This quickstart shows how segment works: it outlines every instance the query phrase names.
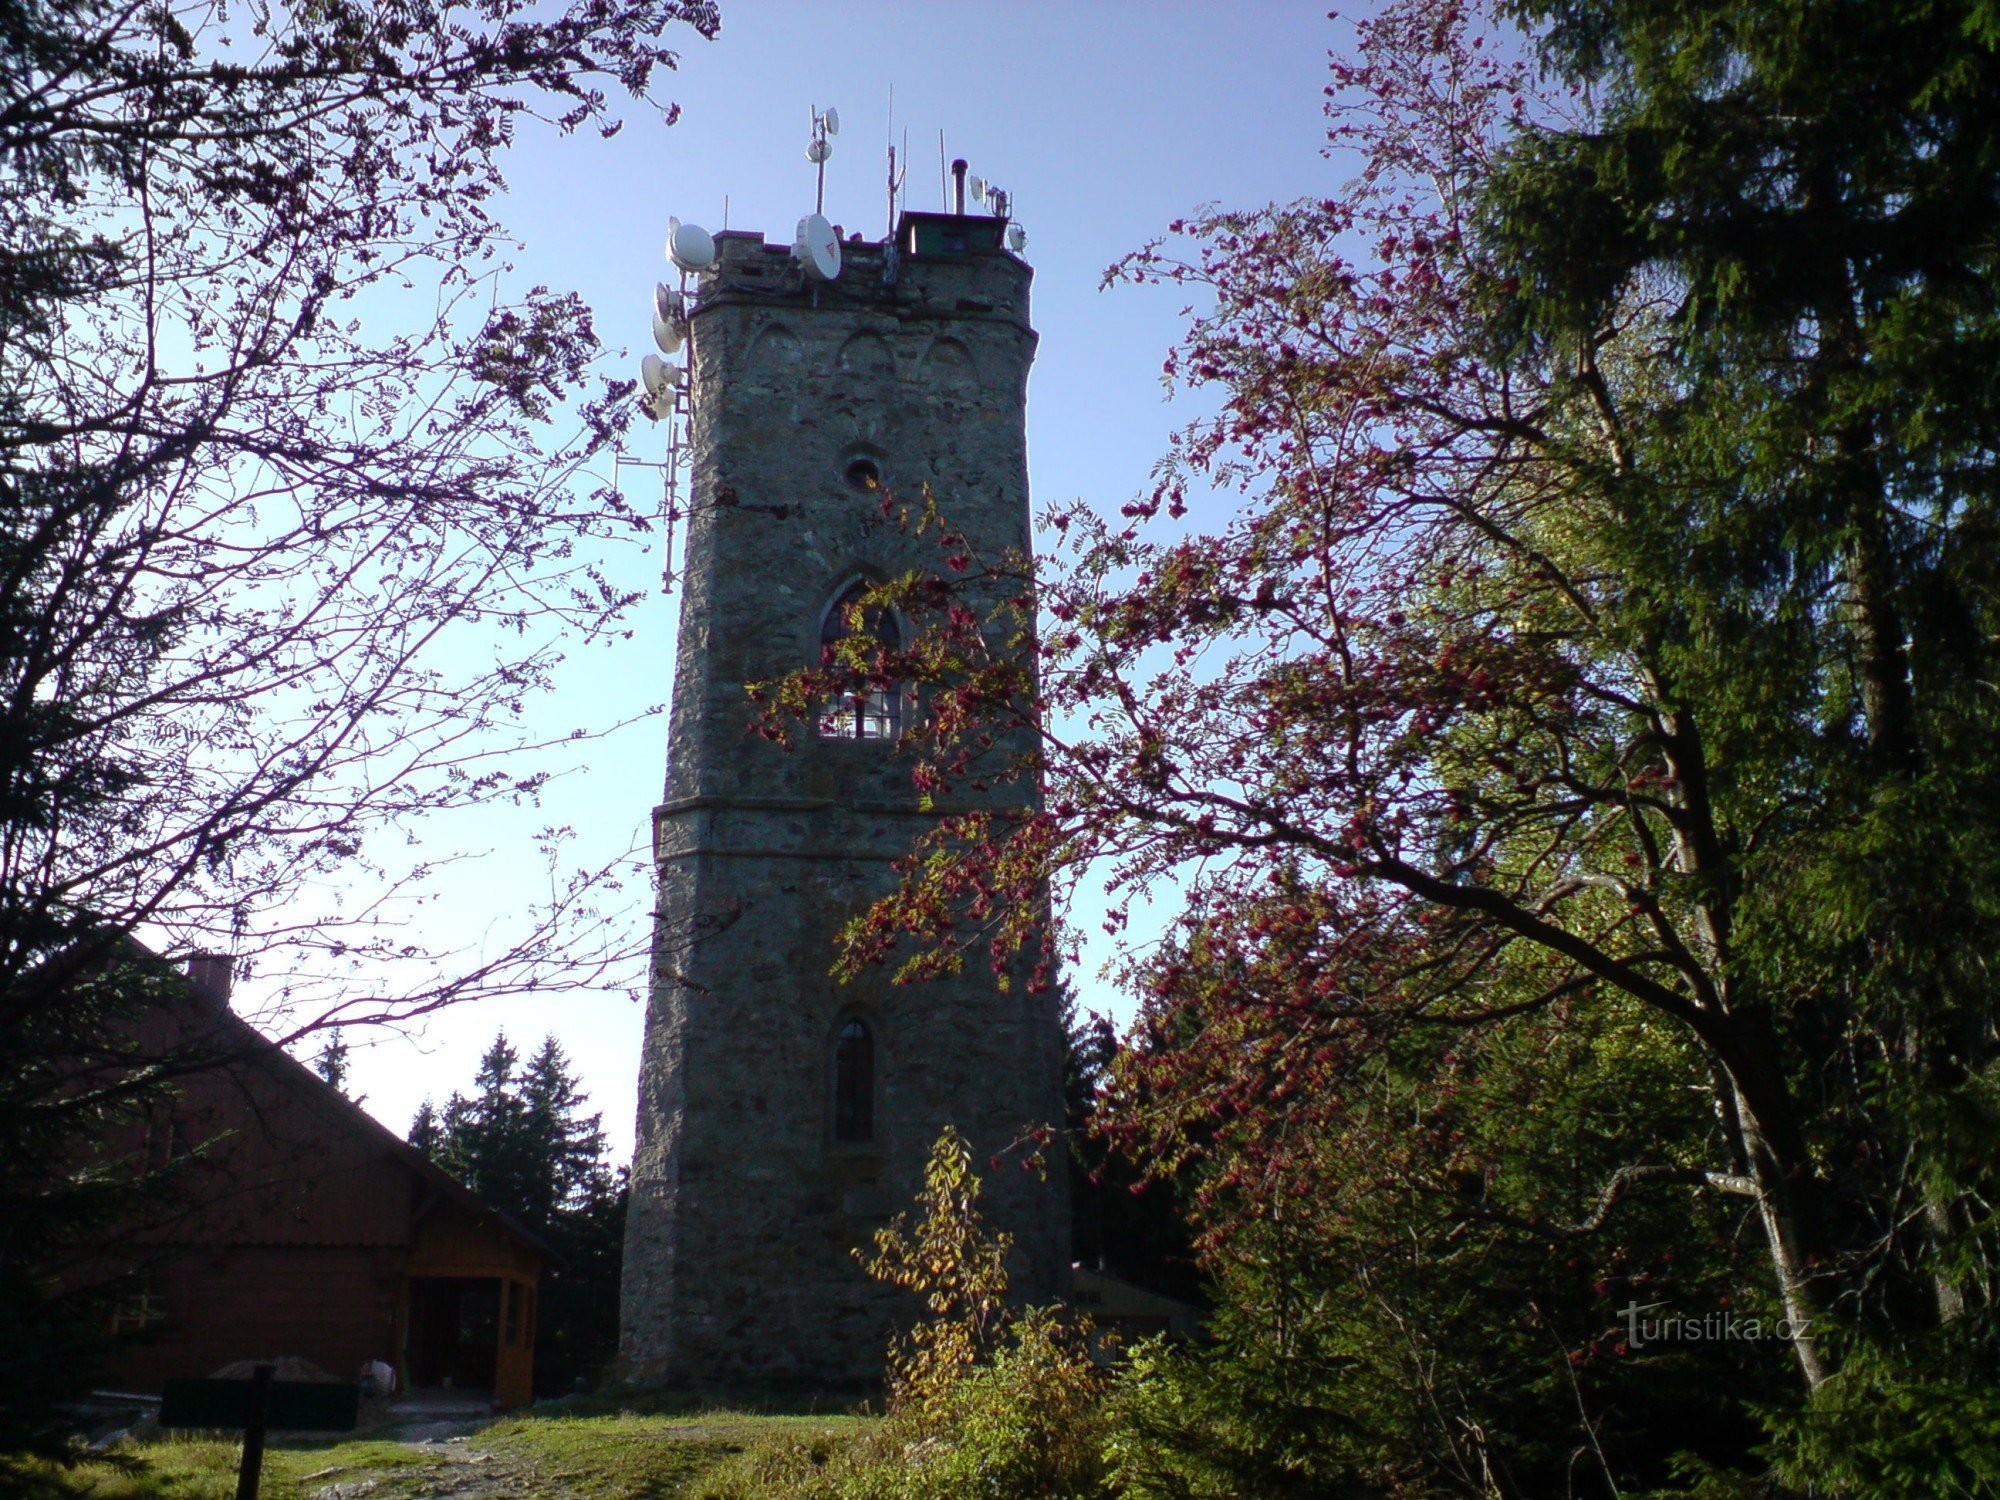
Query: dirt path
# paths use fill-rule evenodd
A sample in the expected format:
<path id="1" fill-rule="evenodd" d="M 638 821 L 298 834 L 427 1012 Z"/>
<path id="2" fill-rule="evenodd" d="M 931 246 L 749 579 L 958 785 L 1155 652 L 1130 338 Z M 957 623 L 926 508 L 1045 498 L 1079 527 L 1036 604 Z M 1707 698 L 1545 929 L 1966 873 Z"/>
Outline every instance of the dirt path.
<path id="1" fill-rule="evenodd" d="M 327 1471 L 321 1484 L 312 1483 L 323 1475 L 309 1474 L 303 1478 L 309 1500 L 361 1500 L 371 1496 L 399 1500 L 481 1500 L 487 1498 L 534 1496 L 546 1478 L 535 1471 L 541 1466 L 506 1454 L 479 1448 L 468 1435 L 422 1438 L 404 1443 L 418 1457 L 415 1463 L 371 1471 L 364 1465 L 347 1472 Z"/>

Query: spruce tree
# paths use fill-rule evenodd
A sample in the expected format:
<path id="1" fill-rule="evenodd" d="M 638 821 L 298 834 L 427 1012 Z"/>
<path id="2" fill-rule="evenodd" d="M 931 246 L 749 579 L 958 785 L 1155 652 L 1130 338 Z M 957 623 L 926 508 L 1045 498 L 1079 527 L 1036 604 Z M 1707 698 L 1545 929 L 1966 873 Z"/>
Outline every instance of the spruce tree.
<path id="1" fill-rule="evenodd" d="M 442 1125 L 433 1103 L 428 1097 L 422 1101 L 412 1122 L 407 1138 L 410 1144 L 434 1160 L 440 1157 Z"/>
<path id="2" fill-rule="evenodd" d="M 518 1052 L 501 1032 L 483 1055 L 470 1096 L 453 1092 L 441 1114 L 426 1100 L 412 1123 L 409 1139 L 488 1203 L 538 1235 L 561 1260 L 545 1280 L 538 1302 L 536 1384 L 543 1393 L 563 1392 L 607 1363 L 615 1352 L 625 1201 L 624 1173 L 608 1165 L 600 1113 L 583 1113 L 588 1101 L 559 1044 L 548 1036 L 523 1069 Z"/>
<path id="3" fill-rule="evenodd" d="M 1950 1369 L 1991 1373 L 2000 1240 L 1989 1227 L 2000 1126 L 1988 1079 L 2000 1057 L 2000 990 L 1984 957 L 2000 940 L 2000 767 L 1993 702 L 2000 575 L 2000 42 L 1985 7 L 1963 3 L 1660 5 L 1629 0 L 1517 0 L 1547 66 L 1596 100 L 1586 127 L 1525 131 L 1485 191 L 1485 223 L 1506 293 L 1494 301 L 1502 349 L 1533 350 L 1590 378 L 1615 329 L 1643 316 L 1659 325 L 1646 401 L 1625 405 L 1624 461 L 1606 469 L 1614 524 L 1655 544 L 1627 564 L 1623 592 L 1673 697 L 1702 711 L 1719 822 L 1739 890 L 1690 891 L 1709 907 L 1728 982 L 1722 1026 L 1765 1036 L 1766 1093 L 1792 1099 L 1790 1138 L 1751 1143 L 1783 1159 L 1788 1201 L 1765 1215 L 1769 1238 L 1787 1241 L 1796 1309 L 1820 1318 L 1833 1347 L 1956 1348 Z M 1815 1384 L 1840 1365 L 1830 1349 L 1807 1360 Z M 1739 894 L 1745 875 L 1765 887 L 1752 902 Z"/>
<path id="4" fill-rule="evenodd" d="M 333 1089 L 345 1095 L 349 1064 L 349 1047 L 342 1036 L 340 1028 L 336 1027 L 331 1030 L 325 1043 L 312 1062 L 313 1070 Z"/>

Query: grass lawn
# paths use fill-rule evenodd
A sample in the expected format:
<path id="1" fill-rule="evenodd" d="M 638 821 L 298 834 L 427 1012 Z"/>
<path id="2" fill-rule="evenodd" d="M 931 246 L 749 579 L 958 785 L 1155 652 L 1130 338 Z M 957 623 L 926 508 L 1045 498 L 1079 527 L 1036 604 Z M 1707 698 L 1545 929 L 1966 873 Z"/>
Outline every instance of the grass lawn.
<path id="1" fill-rule="evenodd" d="M 667 1414 L 579 1414 L 557 1410 L 521 1413 L 446 1440 L 410 1443 L 372 1435 L 347 1441 L 275 1442 L 266 1451 L 261 1493 L 265 1500 L 544 1500 L 671 1500 L 695 1480 L 740 1451 L 771 1440 L 843 1436 L 858 1431 L 864 1418 L 828 1414 L 774 1415 L 725 1410 L 689 1411 Z M 54 1493 L 75 1500 L 233 1500 L 239 1449 L 235 1442 L 170 1437 L 124 1447 L 111 1459 L 78 1467 L 56 1482 Z"/>

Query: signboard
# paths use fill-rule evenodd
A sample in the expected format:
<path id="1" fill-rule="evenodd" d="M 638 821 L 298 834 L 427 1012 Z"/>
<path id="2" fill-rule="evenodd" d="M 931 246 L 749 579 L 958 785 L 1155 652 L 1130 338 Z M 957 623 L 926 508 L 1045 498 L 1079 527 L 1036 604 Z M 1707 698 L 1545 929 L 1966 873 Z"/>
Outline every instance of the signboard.
<path id="1" fill-rule="evenodd" d="M 252 1395 L 255 1382 L 250 1379 L 174 1379 L 166 1382 L 160 1417 L 161 1427 L 244 1430 L 253 1425 Z M 324 1382 L 272 1381 L 267 1384 L 267 1407 L 263 1424 L 272 1430 L 351 1431 L 358 1425 L 359 1385 Z"/>

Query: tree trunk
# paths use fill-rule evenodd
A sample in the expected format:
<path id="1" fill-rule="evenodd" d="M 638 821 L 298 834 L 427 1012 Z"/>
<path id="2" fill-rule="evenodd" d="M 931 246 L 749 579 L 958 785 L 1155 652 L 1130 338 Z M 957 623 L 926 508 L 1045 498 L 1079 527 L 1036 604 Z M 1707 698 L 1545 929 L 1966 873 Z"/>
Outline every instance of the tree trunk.
<path id="1" fill-rule="evenodd" d="M 1812 1280 L 1825 1260 L 1817 1178 L 1767 1029 L 1740 1016 L 1731 1018 L 1728 1043 L 1720 1054 L 1728 1079 L 1743 1152 L 1756 1193 L 1755 1199 L 1784 1313 L 1784 1330 L 1809 1388 L 1816 1389 L 1833 1374 L 1816 1323 L 1821 1308 Z"/>
<path id="2" fill-rule="evenodd" d="M 1873 455 L 1873 434 L 1866 422 L 1844 426 L 1837 440 L 1839 456 L 1838 483 L 1848 526 L 1847 571 L 1852 613 L 1851 621 L 1870 755 L 1879 773 L 1905 774 L 1918 768 L 1913 697 L 1905 629 L 1894 600 L 1896 579 L 1881 475 Z"/>
<path id="3" fill-rule="evenodd" d="M 1833 493 L 1846 528 L 1845 558 L 1853 638 L 1871 760 L 1879 772 L 1903 774 L 1914 770 L 1918 762 L 1908 644 L 1896 598 L 1899 583 L 1889 522 L 1886 486 L 1877 453 L 1878 436 L 1871 417 L 1857 414 L 1834 432 Z M 1814 377 L 1827 403 L 1838 402 L 1842 382 L 1860 377 L 1866 366 L 1866 346 L 1856 308 L 1853 277 L 1846 259 L 1835 258 L 1826 268 L 1823 291 L 1815 300 L 1821 335 Z M 1839 195 L 1822 183 L 1806 200 L 1833 202 Z"/>
<path id="4" fill-rule="evenodd" d="M 1784 1164 L 1758 1130 L 1752 1112 L 1743 1108 L 1740 1092 L 1739 1103 L 1757 1196 L 1756 1201 L 1786 1319 L 1784 1330 L 1810 1389 L 1817 1389 L 1831 1374 L 1816 1325 L 1820 1303 L 1810 1283 L 1816 1230 L 1812 1184 L 1796 1176 L 1805 1168 Z"/>

